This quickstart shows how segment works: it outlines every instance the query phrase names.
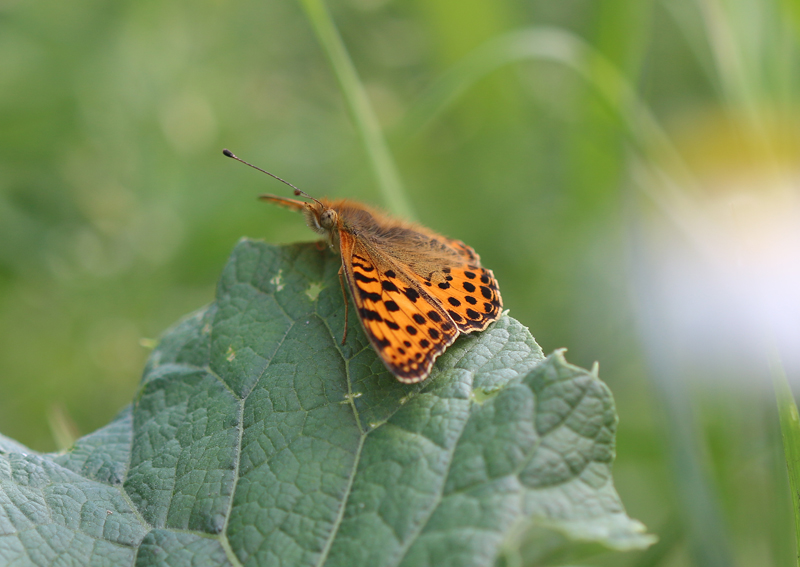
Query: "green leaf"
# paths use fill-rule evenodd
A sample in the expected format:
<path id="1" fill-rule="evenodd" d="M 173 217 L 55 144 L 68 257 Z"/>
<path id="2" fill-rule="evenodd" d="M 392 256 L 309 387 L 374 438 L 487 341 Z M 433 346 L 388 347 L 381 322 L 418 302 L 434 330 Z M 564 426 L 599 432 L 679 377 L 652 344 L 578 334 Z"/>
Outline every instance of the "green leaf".
<path id="1" fill-rule="evenodd" d="M 239 565 L 418 566 L 515 564 L 514 558 L 533 556 L 548 541 L 539 534 L 554 532 L 566 543 L 623 550 L 648 546 L 652 539 L 624 511 L 611 480 L 616 418 L 611 394 L 595 374 L 567 364 L 560 350 L 546 359 L 524 326 L 506 315 L 483 333 L 461 337 L 439 360 L 429 381 L 411 386 L 400 384 L 385 370 L 353 317 L 343 346 L 344 306 L 337 276 L 338 258 L 312 244 L 280 247 L 244 240 L 237 246 L 221 278 L 216 301 L 169 330 L 149 359 L 136 400 L 109 425 L 83 438 L 66 454 L 39 455 L 6 438 L 0 438 L 0 565 Z"/>

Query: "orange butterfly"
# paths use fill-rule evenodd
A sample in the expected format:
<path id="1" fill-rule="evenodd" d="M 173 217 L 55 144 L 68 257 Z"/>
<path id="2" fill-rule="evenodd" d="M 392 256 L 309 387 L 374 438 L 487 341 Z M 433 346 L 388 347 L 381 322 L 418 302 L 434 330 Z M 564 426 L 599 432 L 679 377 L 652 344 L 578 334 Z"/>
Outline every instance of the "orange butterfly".
<path id="1" fill-rule="evenodd" d="M 346 200 L 317 200 L 276 176 L 266 173 L 294 187 L 295 195 L 307 197 L 311 202 L 264 194 L 260 198 L 303 213 L 310 228 L 326 237 L 331 248 L 340 251 L 342 262 L 339 276 L 344 272 L 350 293 L 367 336 L 384 363 L 400 382 L 415 383 L 427 378 L 435 360 L 460 334 L 483 330 L 500 316 L 503 303 L 492 271 L 481 267 L 479 256 L 463 242 L 446 238 L 420 226 L 392 219 L 362 204 Z M 227 150 L 224 155 L 242 161 Z"/>

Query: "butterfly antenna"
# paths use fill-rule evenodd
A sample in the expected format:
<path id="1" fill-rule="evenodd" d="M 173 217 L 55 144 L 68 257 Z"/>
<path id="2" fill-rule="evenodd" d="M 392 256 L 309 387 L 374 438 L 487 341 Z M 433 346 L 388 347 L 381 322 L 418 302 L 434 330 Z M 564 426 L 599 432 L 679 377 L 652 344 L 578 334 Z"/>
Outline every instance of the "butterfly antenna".
<path id="1" fill-rule="evenodd" d="M 234 154 L 226 148 L 227 149 L 223 149 L 223 154 L 228 157 L 238 161 L 272 177 L 281 182 L 293 188 L 295 196 L 303 196 L 316 202 L 322 206 L 321 202 L 302 191 L 291 183 L 272 173 L 247 162 Z"/>

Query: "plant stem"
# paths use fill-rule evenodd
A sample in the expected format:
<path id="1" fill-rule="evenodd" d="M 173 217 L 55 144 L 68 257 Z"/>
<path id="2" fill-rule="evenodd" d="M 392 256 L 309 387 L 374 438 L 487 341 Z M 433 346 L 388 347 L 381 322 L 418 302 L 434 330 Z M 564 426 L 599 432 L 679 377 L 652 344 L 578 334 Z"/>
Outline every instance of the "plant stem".
<path id="1" fill-rule="evenodd" d="M 405 194 L 399 175 L 376 117 L 356 70 L 328 10 L 322 0 L 300 0 L 319 40 L 329 59 L 358 132 L 364 145 L 384 200 L 391 211 L 401 216 L 411 219 L 413 214 Z"/>
<path id="2" fill-rule="evenodd" d="M 787 466 L 792 505 L 795 522 L 796 554 L 798 567 L 800 567 L 800 417 L 794 397 L 786 377 L 777 349 L 773 346 L 769 351 L 769 362 L 770 372 L 775 392 L 783 441 L 785 458 Z"/>

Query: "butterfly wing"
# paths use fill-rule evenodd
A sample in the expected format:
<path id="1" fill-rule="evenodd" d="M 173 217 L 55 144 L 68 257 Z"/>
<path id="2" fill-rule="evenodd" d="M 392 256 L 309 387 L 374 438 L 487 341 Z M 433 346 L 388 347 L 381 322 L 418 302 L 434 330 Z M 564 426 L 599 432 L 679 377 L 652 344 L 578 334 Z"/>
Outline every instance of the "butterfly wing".
<path id="1" fill-rule="evenodd" d="M 460 332 L 467 333 L 484 330 L 489 324 L 500 317 L 502 310 L 502 301 L 497 282 L 491 270 L 481 267 L 479 257 L 472 248 L 457 240 L 446 239 L 437 235 L 436 239 L 452 250 L 453 255 L 442 255 L 438 269 L 424 275 L 414 272 L 414 274 L 426 292 L 441 302 L 450 318 L 454 321 Z"/>
<path id="2" fill-rule="evenodd" d="M 413 383 L 425 380 L 435 360 L 457 338 L 458 330 L 442 306 L 423 291 L 417 283 L 389 257 L 379 250 L 369 246 L 348 231 L 339 231 L 340 249 L 349 289 L 365 331 L 372 345 L 390 371 L 402 382 Z"/>

